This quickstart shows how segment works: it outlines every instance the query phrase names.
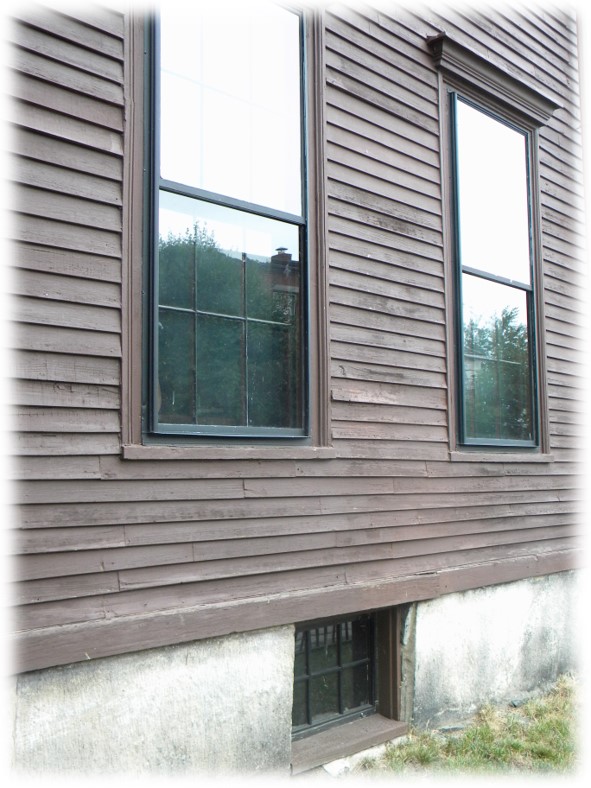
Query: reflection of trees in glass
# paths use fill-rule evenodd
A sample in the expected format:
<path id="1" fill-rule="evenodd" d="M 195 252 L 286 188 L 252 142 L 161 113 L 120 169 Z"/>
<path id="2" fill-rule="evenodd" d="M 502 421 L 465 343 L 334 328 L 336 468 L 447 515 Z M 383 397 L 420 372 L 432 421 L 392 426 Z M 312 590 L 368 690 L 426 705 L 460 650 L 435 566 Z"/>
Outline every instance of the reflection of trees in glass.
<path id="1" fill-rule="evenodd" d="M 520 440 L 533 440 L 533 416 L 531 408 L 531 359 L 527 326 L 519 319 L 519 309 L 506 307 L 486 323 L 480 318 L 471 318 L 464 326 L 464 396 L 466 437 L 473 438 Z"/>
<path id="2" fill-rule="evenodd" d="M 254 258 L 244 253 L 239 256 L 221 250 L 212 235 L 196 222 L 192 232 L 159 239 L 159 377 L 160 400 L 159 420 L 164 423 L 273 427 L 301 427 L 300 361 L 301 357 L 300 326 L 300 265 L 284 249 L 270 259 Z"/>

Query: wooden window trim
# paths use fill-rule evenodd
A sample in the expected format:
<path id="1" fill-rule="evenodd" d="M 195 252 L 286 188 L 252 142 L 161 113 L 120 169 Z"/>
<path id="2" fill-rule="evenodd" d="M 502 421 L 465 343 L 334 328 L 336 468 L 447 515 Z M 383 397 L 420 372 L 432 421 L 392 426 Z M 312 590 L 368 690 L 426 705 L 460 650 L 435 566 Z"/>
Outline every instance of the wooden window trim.
<path id="1" fill-rule="evenodd" d="M 531 214 L 534 263 L 533 272 L 535 311 L 534 334 L 536 338 L 536 378 L 539 439 L 537 447 L 516 448 L 509 446 L 473 446 L 460 444 L 458 436 L 458 408 L 457 395 L 458 365 L 455 351 L 457 327 L 454 320 L 447 320 L 446 333 L 447 348 L 454 350 L 447 353 L 448 363 L 448 380 L 455 382 L 448 387 L 449 439 L 449 456 L 452 461 L 497 462 L 552 462 L 554 457 L 550 454 L 544 311 L 543 253 L 540 217 L 540 189 L 538 143 L 538 128 L 549 121 L 560 105 L 544 94 L 443 33 L 427 38 L 427 43 L 439 75 L 440 115 L 440 132 L 442 141 L 451 140 L 451 122 L 448 95 L 450 91 L 457 92 L 527 131 L 530 140 L 531 182 Z M 447 315 L 455 314 L 455 283 L 456 275 L 453 247 L 454 231 L 450 207 L 453 190 L 453 170 L 449 144 L 441 144 L 441 156 L 445 273 L 445 298 Z"/>
<path id="2" fill-rule="evenodd" d="M 307 139 L 308 253 L 310 264 L 309 295 L 309 436 L 305 438 L 271 439 L 245 438 L 229 439 L 183 436 L 179 438 L 148 439 L 144 433 L 142 407 L 145 379 L 144 336 L 147 329 L 144 302 L 146 283 L 146 266 L 144 157 L 146 142 L 144 112 L 147 96 L 144 53 L 145 49 L 146 21 L 143 12 L 129 13 L 126 19 L 125 58 L 128 65 L 125 88 L 126 114 L 124 153 L 123 262 L 122 305 L 123 313 L 122 344 L 122 414 L 121 457 L 132 460 L 252 459 L 297 459 L 336 456 L 330 442 L 329 349 L 327 322 L 326 215 L 324 156 L 324 73 L 322 12 L 303 10 L 306 56 L 305 103 Z"/>

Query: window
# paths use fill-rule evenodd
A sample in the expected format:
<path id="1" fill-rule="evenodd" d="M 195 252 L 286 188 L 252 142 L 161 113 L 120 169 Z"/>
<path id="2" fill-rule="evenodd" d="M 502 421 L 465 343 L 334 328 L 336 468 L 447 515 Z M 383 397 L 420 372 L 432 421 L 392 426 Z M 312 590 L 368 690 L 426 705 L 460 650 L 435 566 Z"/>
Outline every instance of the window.
<path id="1" fill-rule="evenodd" d="M 536 376 L 536 351 L 530 185 L 529 134 L 453 91 L 451 95 L 454 139 L 454 168 L 458 319 L 459 330 L 460 443 L 482 445 L 491 444 L 534 446 L 538 443 Z"/>
<path id="2" fill-rule="evenodd" d="M 399 737 L 407 733 L 408 725 L 401 721 L 401 649 L 404 611 L 399 607 L 306 623 L 298 626 L 295 634 L 294 689 L 292 713 L 292 774 L 299 774 L 322 764 Z"/>
<path id="3" fill-rule="evenodd" d="M 542 254 L 538 170 L 538 129 L 549 121 L 559 105 L 531 84 L 496 65 L 494 51 L 484 57 L 443 33 L 426 39 L 439 72 L 442 95 L 442 138 L 450 143 L 441 147 L 445 189 L 450 186 L 446 222 L 446 252 L 448 283 L 446 298 L 453 321 L 448 321 L 448 340 L 458 351 L 448 355 L 450 379 L 458 384 L 449 388 L 450 435 L 451 459 L 478 457 L 480 453 L 465 451 L 470 448 L 517 448 L 514 457 L 532 458 L 532 453 L 521 449 L 541 449 L 540 460 L 549 454 L 543 318 Z M 464 451 L 453 451 L 459 443 Z"/>
<path id="4" fill-rule="evenodd" d="M 151 184 L 150 303 L 148 314 L 149 362 L 145 385 L 145 429 L 152 435 L 235 437 L 301 438 L 307 434 L 307 339 L 308 283 L 303 92 L 302 87 L 303 40 L 301 15 L 273 4 L 244 8 L 219 2 L 190 6 L 164 6 L 153 27 Z"/>
<path id="5" fill-rule="evenodd" d="M 296 630 L 293 716 L 293 739 L 316 732 L 331 725 L 375 712 L 376 708 L 374 677 L 375 666 L 374 633 L 374 619 L 367 614 L 341 621 L 332 621 Z"/>

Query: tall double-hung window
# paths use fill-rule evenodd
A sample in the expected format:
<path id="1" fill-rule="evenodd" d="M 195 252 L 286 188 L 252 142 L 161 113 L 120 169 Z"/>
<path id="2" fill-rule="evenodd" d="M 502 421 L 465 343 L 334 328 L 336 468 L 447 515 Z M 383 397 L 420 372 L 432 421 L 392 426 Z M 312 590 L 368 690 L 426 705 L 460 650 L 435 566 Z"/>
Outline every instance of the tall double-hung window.
<path id="1" fill-rule="evenodd" d="M 151 209 L 150 360 L 147 387 L 147 431 L 153 434 L 204 436 L 299 437 L 306 435 L 306 324 L 307 302 L 302 73 L 302 21 L 299 14 L 271 3 L 242 9 L 239 4 L 219 2 L 164 6 L 152 29 L 152 110 L 153 124 Z"/>
<path id="2" fill-rule="evenodd" d="M 529 133 L 453 92 L 451 96 L 454 139 L 454 176 L 456 219 L 455 247 L 457 268 L 458 323 L 459 327 L 460 439 L 463 444 L 505 444 L 535 446 L 538 440 L 538 423 L 536 381 L 536 352 L 532 231 L 531 221 Z"/>

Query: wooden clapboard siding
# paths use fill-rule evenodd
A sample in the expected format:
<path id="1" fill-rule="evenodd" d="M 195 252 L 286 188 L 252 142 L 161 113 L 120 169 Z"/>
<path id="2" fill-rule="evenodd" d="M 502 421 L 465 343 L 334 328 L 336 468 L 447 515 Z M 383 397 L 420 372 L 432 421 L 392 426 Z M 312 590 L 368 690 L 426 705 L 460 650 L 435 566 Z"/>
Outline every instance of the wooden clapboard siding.
<path id="1" fill-rule="evenodd" d="M 17 456 L 9 469 L 15 510 L 8 545 L 13 557 L 15 623 L 20 635 L 19 667 L 26 670 L 103 655 L 429 598 L 441 594 L 575 567 L 581 487 L 578 447 L 582 411 L 580 334 L 584 309 L 582 171 L 575 20 L 558 9 L 416 10 L 328 5 L 322 15 L 323 70 L 317 74 L 324 137 L 322 198 L 314 208 L 326 221 L 326 319 L 330 452 L 287 447 L 254 449 L 246 459 L 233 449 L 165 453 L 147 448 L 141 459 L 122 456 L 122 423 L 133 411 L 120 365 L 132 347 L 123 333 L 140 312 L 129 314 L 130 292 L 141 279 L 130 261 L 142 238 L 129 239 L 127 195 L 134 154 L 127 134 L 133 113 L 125 74 L 142 71 L 131 62 L 133 21 L 115 11 L 16 9 L 10 31 L 12 132 L 7 139 L 15 218 L 9 232 L 13 245 L 9 286 L 14 324 L 9 355 L 11 447 Z M 442 182 L 439 77 L 425 40 L 442 30 L 508 73 L 553 98 L 561 107 L 539 132 L 541 241 L 544 265 L 543 324 L 547 391 L 548 455 L 449 454 L 454 383 L 449 374 L 449 286 L 446 259 L 447 206 Z"/>

